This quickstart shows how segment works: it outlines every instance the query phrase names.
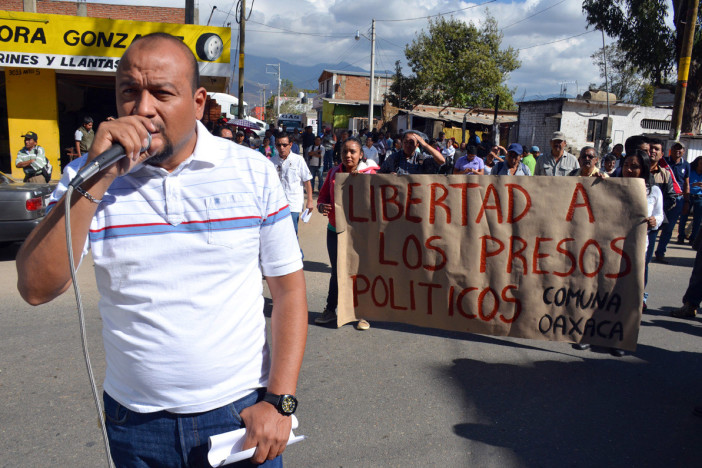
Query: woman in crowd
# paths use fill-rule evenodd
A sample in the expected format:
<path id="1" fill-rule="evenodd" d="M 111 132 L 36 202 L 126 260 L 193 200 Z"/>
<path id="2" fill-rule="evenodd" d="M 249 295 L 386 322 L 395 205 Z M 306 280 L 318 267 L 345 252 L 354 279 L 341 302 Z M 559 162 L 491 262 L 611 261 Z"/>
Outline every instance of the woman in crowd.
<path id="1" fill-rule="evenodd" d="M 341 148 L 341 164 L 331 169 L 328 173 L 318 197 L 318 211 L 329 218 L 327 229 L 327 248 L 331 265 L 331 274 L 328 291 L 327 304 L 321 316 L 315 318 L 315 323 L 321 325 L 336 322 L 337 318 L 336 310 L 338 302 L 337 261 L 337 238 L 335 218 L 334 192 L 335 176 L 338 172 L 356 174 L 372 174 L 376 172 L 377 166 L 372 167 L 362 161 L 363 151 L 363 145 L 358 138 L 350 137 L 343 144 Z M 360 319 L 355 328 L 366 331 L 371 325 L 364 319 Z"/>
<path id="2" fill-rule="evenodd" d="M 259 151 L 269 159 L 273 156 L 277 155 L 276 154 L 274 147 L 270 144 L 270 138 L 268 137 L 264 137 L 261 146 L 259 147 Z"/>
<path id="3" fill-rule="evenodd" d="M 647 152 L 643 150 L 637 150 L 632 154 L 626 155 L 622 164 L 622 177 L 631 178 L 640 178 L 644 180 L 646 189 L 647 207 L 647 216 L 645 219 L 649 232 L 658 229 L 664 220 L 663 199 L 663 195 L 659 188 L 656 186 L 650 173 L 650 160 Z M 611 353 L 620 357 L 626 353 L 623 350 L 615 348 L 610 348 Z M 646 262 L 644 279 L 646 285 L 648 277 L 648 262 Z M 587 349 L 591 346 L 587 344 L 580 344 L 575 347 L 581 349 Z M 646 302 L 648 294 L 644 292 L 643 304 L 645 309 Z M 644 252 L 648 251 L 648 246 L 649 240 L 647 235 Z"/>

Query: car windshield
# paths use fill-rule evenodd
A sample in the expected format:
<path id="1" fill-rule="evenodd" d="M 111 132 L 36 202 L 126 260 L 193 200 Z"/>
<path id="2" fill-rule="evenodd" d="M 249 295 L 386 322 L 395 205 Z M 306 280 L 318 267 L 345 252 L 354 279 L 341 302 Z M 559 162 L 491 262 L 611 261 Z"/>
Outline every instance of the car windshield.
<path id="1" fill-rule="evenodd" d="M 12 184 L 17 182 L 9 176 L 1 172 L 0 173 L 0 184 L 4 185 L 7 184 Z"/>

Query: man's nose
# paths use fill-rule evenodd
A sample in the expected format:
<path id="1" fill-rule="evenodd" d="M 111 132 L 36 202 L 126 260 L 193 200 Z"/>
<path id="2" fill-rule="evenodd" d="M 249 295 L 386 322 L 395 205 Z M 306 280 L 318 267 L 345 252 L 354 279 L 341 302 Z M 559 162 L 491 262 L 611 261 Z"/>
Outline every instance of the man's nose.
<path id="1" fill-rule="evenodd" d="M 154 101 L 155 99 L 153 95 L 147 90 L 141 90 L 134 108 L 134 114 L 146 117 L 151 117 L 155 115 Z"/>

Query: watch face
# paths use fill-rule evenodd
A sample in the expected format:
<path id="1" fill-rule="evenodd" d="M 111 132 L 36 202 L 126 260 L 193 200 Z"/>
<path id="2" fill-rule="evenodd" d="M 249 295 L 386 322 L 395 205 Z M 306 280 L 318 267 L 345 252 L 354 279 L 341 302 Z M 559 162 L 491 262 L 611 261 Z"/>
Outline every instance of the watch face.
<path id="1" fill-rule="evenodd" d="M 285 395 L 281 400 L 281 410 L 286 414 L 292 414 L 295 412 L 297 405 L 297 401 L 295 397 L 291 395 Z"/>

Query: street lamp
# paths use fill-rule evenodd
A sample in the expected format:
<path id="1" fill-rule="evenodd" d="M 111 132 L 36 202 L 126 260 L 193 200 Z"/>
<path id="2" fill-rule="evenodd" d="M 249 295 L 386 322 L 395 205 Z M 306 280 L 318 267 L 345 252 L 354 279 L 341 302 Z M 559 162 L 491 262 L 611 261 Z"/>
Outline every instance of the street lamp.
<path id="1" fill-rule="evenodd" d="M 361 31 L 356 31 L 355 40 L 360 40 L 360 35 L 371 41 L 370 70 L 370 82 L 369 97 L 368 122 L 369 130 L 372 130 L 373 126 L 374 88 L 374 71 L 375 65 L 374 61 L 375 49 L 375 21 L 373 18 L 372 22 L 371 33 L 371 37 L 369 38 L 359 32 Z"/>

